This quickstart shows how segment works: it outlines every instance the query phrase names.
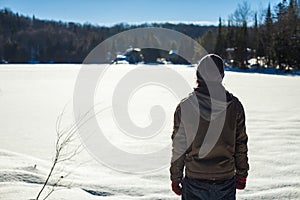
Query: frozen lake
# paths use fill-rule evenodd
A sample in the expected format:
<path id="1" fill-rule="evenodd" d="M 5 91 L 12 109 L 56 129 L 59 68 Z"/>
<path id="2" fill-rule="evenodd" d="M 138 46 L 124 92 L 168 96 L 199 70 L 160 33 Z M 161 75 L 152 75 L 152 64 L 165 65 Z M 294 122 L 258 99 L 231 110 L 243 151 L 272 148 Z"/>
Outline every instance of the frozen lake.
<path id="1" fill-rule="evenodd" d="M 66 112 L 63 119 L 63 123 L 68 124 L 73 122 L 73 97 L 76 81 L 81 65 L 0 65 L 0 200 L 31 199 L 35 198 L 49 169 L 53 155 L 56 135 L 55 126 L 57 117 L 66 105 Z M 249 148 L 250 170 L 246 190 L 237 192 L 237 199 L 300 199 L 300 108 L 299 104 L 300 96 L 300 77 L 254 74 L 227 72 L 223 83 L 227 89 L 238 97 L 245 107 L 249 140 Z M 62 189 L 53 193 L 49 199 L 175 199 L 181 199 L 171 192 L 170 186 L 168 166 L 151 173 L 134 174 L 118 172 L 99 163 L 85 150 L 84 150 L 72 160 L 64 163 L 64 171 L 72 173 L 62 184 Z M 150 123 L 149 113 L 152 106 L 160 104 L 165 110 L 167 120 L 160 134 L 148 140 L 131 139 L 118 133 L 118 128 L 108 116 L 109 112 L 97 118 L 102 121 L 106 136 L 112 143 L 125 151 L 137 153 L 141 150 L 145 152 L 153 152 L 171 143 L 172 118 L 175 107 L 180 100 L 173 95 L 155 85 L 155 87 L 145 87 L 134 96 L 134 103 L 128 105 L 129 117 L 140 126 L 145 126 Z M 106 76 L 101 79 L 106 82 L 105 87 L 98 87 L 95 94 L 95 102 L 109 105 L 112 92 L 120 78 L 135 68 L 146 70 L 151 67 L 141 65 L 135 66 L 119 65 L 108 71 Z M 186 79 L 191 87 L 195 86 L 195 68 L 180 66 L 167 66 Z M 155 66 L 157 68 L 166 66 Z"/>

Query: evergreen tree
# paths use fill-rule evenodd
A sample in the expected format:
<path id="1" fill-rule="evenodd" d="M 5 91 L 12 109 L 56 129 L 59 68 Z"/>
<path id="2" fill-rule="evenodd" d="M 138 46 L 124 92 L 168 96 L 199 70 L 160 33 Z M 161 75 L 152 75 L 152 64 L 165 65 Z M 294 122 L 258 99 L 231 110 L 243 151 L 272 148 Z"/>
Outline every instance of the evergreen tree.
<path id="1" fill-rule="evenodd" d="M 299 68 L 299 55 L 300 51 L 299 47 L 300 43 L 299 41 L 300 36 L 299 17 L 299 13 L 298 11 L 299 7 L 296 0 L 290 0 L 289 5 L 285 0 L 280 3 L 276 6 L 277 14 L 277 21 L 274 25 L 274 48 L 275 60 L 277 64 L 281 69 L 285 69 L 287 66 L 297 68 Z"/>
<path id="2" fill-rule="evenodd" d="M 300 36 L 300 31 L 299 16 L 299 12 L 297 2 L 296 0 L 290 0 L 290 2 L 287 13 L 288 33 L 286 40 L 287 38 L 287 44 L 289 49 L 293 49 L 293 51 L 290 51 L 287 55 L 287 64 L 291 67 L 296 67 L 300 64 L 299 60 L 300 50 L 300 42 L 299 44 Z"/>
<path id="3" fill-rule="evenodd" d="M 208 53 L 213 53 L 215 49 L 216 41 L 216 37 L 215 33 L 211 30 L 210 29 L 199 39 L 198 40 L 198 41 Z"/>
<path id="4" fill-rule="evenodd" d="M 252 39 L 253 42 L 251 43 L 253 44 L 252 47 L 255 54 L 254 55 L 255 58 L 257 58 L 257 57 L 262 55 L 261 50 L 262 52 L 262 45 L 260 43 L 260 38 L 258 24 L 257 13 L 255 13 L 254 18 L 253 34 Z M 259 62 L 255 63 L 258 64 L 258 63 Z"/>
<path id="5" fill-rule="evenodd" d="M 268 6 L 266 15 L 264 24 L 262 34 L 263 32 L 263 43 L 264 51 L 266 59 L 266 62 L 267 66 L 270 66 L 273 56 L 273 28 L 272 30 L 273 23 L 271 10 L 270 3 Z"/>
<path id="6" fill-rule="evenodd" d="M 225 57 L 226 53 L 225 52 L 226 47 L 225 49 L 224 33 L 223 27 L 222 24 L 222 20 L 220 16 L 219 20 L 218 31 L 217 41 L 216 39 L 215 53 L 216 53 L 222 57 Z"/>
<path id="7" fill-rule="evenodd" d="M 235 59 L 239 64 L 240 67 L 245 68 L 247 56 L 247 52 L 248 42 L 247 44 L 248 37 L 248 33 L 247 22 L 244 22 L 242 27 L 238 27 L 237 32 L 237 43 L 236 50 L 234 56 L 235 54 Z"/>

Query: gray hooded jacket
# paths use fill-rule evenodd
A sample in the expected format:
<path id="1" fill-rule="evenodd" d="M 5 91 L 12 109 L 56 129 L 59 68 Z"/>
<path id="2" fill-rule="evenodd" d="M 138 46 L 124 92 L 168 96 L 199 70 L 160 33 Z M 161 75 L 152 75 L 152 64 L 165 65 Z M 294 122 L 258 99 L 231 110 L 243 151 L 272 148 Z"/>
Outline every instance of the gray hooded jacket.
<path id="1" fill-rule="evenodd" d="M 247 142 L 248 138 L 246 133 L 245 120 L 245 116 L 243 106 L 237 98 L 225 90 L 223 86 L 219 85 L 213 90 L 219 93 L 224 93 L 224 99 L 218 96 L 211 97 L 210 92 L 206 87 L 201 87 L 197 88 L 187 98 L 183 99 L 177 107 L 174 116 L 174 124 L 172 138 L 172 157 L 170 171 L 172 181 L 180 182 L 183 177 L 184 166 L 185 168 L 185 175 L 192 178 L 214 180 L 220 180 L 230 178 L 236 175 L 247 178 L 249 167 L 247 153 Z"/>

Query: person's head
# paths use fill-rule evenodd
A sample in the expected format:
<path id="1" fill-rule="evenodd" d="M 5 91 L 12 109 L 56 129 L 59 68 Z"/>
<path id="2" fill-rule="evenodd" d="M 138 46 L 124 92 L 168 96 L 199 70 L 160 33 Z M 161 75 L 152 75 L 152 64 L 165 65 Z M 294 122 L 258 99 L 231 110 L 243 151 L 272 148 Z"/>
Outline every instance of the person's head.
<path id="1" fill-rule="evenodd" d="M 197 73 L 196 71 L 197 79 L 197 83 L 199 84 L 204 83 L 213 83 L 211 84 L 221 83 L 224 77 L 224 68 L 223 59 L 219 56 L 215 54 L 208 54 L 201 59 L 197 68 Z"/>

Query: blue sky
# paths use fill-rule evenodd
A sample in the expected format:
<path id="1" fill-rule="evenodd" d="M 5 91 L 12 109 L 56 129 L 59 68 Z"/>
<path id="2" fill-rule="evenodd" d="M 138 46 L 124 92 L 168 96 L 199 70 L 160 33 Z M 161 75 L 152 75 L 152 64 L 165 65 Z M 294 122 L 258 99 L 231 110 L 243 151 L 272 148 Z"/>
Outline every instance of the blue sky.
<path id="1" fill-rule="evenodd" d="M 193 22 L 203 24 L 217 24 L 218 18 L 221 17 L 227 20 L 228 15 L 234 12 L 238 4 L 242 2 L 242 0 L 107 0 L 103 1 L 99 0 L 29 0 L 0 0 L 0 8 L 8 7 L 14 12 L 29 16 L 35 15 L 36 18 L 54 20 L 68 21 L 83 23 L 87 22 L 100 25 L 111 25 L 122 22 L 129 23 L 158 22 Z M 282 0 L 252 0 L 247 2 L 249 2 L 252 9 L 261 12 L 264 7 L 265 9 L 270 1 L 272 6 L 281 1 Z"/>

